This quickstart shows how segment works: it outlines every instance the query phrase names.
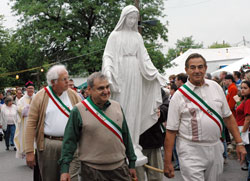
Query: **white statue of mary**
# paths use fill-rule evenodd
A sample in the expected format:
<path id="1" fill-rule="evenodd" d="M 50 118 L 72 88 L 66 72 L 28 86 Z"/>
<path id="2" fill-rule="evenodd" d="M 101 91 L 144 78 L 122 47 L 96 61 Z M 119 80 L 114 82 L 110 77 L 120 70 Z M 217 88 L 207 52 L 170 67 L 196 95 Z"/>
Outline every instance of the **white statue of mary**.
<path id="1" fill-rule="evenodd" d="M 165 84 L 165 80 L 159 73 L 151 61 L 144 44 L 142 37 L 138 31 L 138 23 L 139 11 L 135 6 L 130 5 L 125 7 L 122 11 L 119 21 L 109 37 L 106 45 L 103 57 L 102 71 L 108 78 L 111 85 L 112 99 L 118 101 L 122 107 L 125 115 L 132 139 L 137 157 L 136 165 L 139 166 L 144 164 L 147 162 L 147 158 L 141 154 L 141 146 L 139 146 L 139 136 L 145 131 L 156 123 L 158 118 L 157 115 L 157 109 L 162 102 L 160 86 Z"/>

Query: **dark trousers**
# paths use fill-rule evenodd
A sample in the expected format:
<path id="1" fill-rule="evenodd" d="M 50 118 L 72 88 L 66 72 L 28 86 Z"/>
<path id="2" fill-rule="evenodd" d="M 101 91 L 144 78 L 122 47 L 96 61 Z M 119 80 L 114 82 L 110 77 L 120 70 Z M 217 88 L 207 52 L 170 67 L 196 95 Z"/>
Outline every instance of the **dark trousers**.
<path id="1" fill-rule="evenodd" d="M 250 144 L 249 144 L 245 145 L 245 146 L 247 153 L 247 154 L 246 158 L 248 163 L 250 163 Z M 250 181 L 250 164 L 248 164 L 248 181 Z M 249 137 L 250 139 L 250 135 L 249 133 Z"/>
<path id="2" fill-rule="evenodd" d="M 125 163 L 120 167 L 117 168 L 113 170 L 98 170 L 88 166 L 82 162 L 81 163 L 81 181 L 131 181 L 131 178 L 127 164 Z"/>
<path id="3" fill-rule="evenodd" d="M 15 126 L 14 124 L 12 125 L 7 125 L 7 129 L 8 130 L 4 131 L 4 137 L 6 146 L 8 149 L 10 145 L 13 146 L 14 146 L 14 140 L 15 130 Z"/>
<path id="4" fill-rule="evenodd" d="M 225 135 L 226 143 L 229 144 L 231 143 L 231 140 L 229 132 L 227 128 L 225 128 Z"/>
<path id="5" fill-rule="evenodd" d="M 38 161 L 37 156 L 37 150 L 35 150 L 35 158 L 36 164 L 34 168 L 33 175 L 33 181 L 42 181 L 41 174 L 40 173 Z"/>

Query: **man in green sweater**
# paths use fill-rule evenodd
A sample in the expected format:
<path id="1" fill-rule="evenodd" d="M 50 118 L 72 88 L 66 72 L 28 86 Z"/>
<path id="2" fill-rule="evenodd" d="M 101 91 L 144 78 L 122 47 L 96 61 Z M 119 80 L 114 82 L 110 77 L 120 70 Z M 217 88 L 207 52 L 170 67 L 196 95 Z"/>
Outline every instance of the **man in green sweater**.
<path id="1" fill-rule="evenodd" d="M 125 117 L 119 103 L 109 99 L 110 97 L 110 89 L 108 80 L 106 76 L 99 72 L 95 72 L 89 76 L 88 81 L 87 79 L 88 87 L 89 97 L 75 106 L 72 110 L 65 131 L 61 156 L 61 158 L 59 162 L 61 166 L 61 181 L 70 181 L 69 169 L 69 165 L 73 158 L 73 155 L 79 142 L 79 151 L 78 155 L 81 162 L 81 175 L 84 180 L 94 181 L 101 180 L 109 180 L 130 181 L 132 176 L 133 179 L 137 179 L 136 175 L 135 166 L 136 157 Z M 125 162 L 127 157 L 129 164 Z"/>

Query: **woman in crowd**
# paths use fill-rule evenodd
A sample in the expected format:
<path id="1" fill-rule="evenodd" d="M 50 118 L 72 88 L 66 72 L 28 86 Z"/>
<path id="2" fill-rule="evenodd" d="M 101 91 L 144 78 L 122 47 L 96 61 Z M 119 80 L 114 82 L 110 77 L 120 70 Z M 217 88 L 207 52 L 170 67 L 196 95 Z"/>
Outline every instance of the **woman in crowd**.
<path id="1" fill-rule="evenodd" d="M 247 160 L 249 163 L 250 159 L 250 151 L 249 136 L 248 132 L 250 123 L 250 81 L 243 81 L 241 85 L 241 92 L 242 100 L 241 104 L 237 107 L 236 112 L 236 118 L 238 125 L 243 125 L 243 127 L 241 131 L 241 133 L 243 141 L 244 142 L 246 143 L 245 148 L 246 146 L 247 156 Z M 250 180 L 250 163 L 248 166 L 248 180 Z M 243 138 L 247 137 L 247 139 L 245 139 Z"/>
<path id="2" fill-rule="evenodd" d="M 5 136 L 4 137 L 6 146 L 6 150 L 9 150 L 9 148 L 11 145 L 16 152 L 16 148 L 14 144 L 14 141 L 15 127 L 16 129 L 15 125 L 19 119 L 16 105 L 13 104 L 13 100 L 11 96 L 7 96 L 5 99 L 5 105 L 2 106 L 1 109 L 0 117 L 4 133 Z"/>

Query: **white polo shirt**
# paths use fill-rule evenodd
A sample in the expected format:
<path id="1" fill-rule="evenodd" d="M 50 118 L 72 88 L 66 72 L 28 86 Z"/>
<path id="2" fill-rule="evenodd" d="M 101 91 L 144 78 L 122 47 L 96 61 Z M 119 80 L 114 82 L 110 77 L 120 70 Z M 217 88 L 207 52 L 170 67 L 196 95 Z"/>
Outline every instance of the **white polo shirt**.
<path id="1" fill-rule="evenodd" d="M 178 130 L 177 136 L 193 142 L 208 144 L 215 143 L 218 141 L 221 136 L 220 127 L 210 118 L 197 106 L 185 97 L 181 92 L 177 90 L 171 99 L 169 107 L 167 123 L 167 130 Z M 191 82 L 187 81 L 186 85 L 193 91 L 202 99 L 223 118 L 228 117 L 232 114 L 229 107 L 224 93 L 222 89 L 219 84 L 214 81 L 205 79 L 205 83 L 201 86 L 194 86 Z"/>

